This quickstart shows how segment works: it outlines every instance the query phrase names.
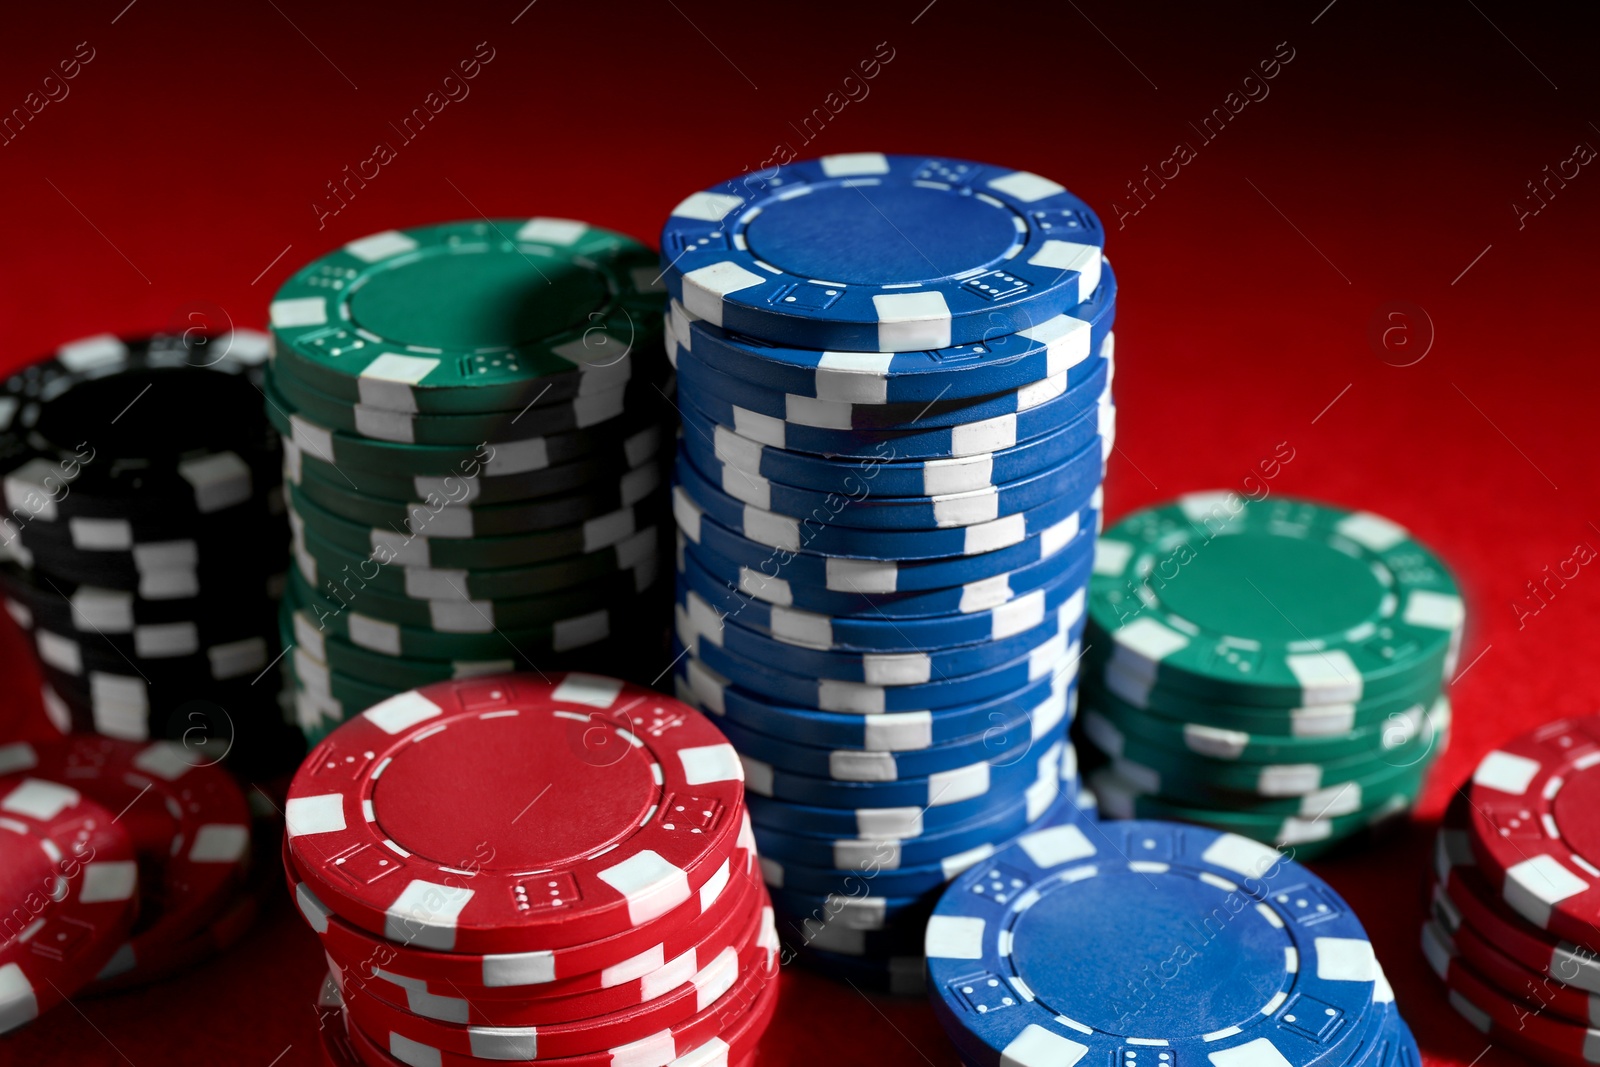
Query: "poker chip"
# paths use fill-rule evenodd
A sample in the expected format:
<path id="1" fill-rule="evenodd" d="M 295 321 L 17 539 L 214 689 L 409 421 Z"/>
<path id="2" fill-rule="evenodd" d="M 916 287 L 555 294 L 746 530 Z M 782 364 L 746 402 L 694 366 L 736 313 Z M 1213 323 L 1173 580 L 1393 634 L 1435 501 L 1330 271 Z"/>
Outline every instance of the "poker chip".
<path id="1" fill-rule="evenodd" d="M 44 744 L 20 742 L 0 747 L 0 773 L 28 775 L 70 788 L 113 812 L 132 841 L 141 870 L 138 917 L 130 935 L 96 974 L 101 985 L 120 978 L 125 985 L 174 969 L 165 957 L 189 955 L 188 943 L 227 906 L 246 878 L 251 838 L 248 807 L 238 786 L 220 767 L 199 762 L 196 754 L 173 742 L 136 743 L 83 734 Z"/>
<path id="2" fill-rule="evenodd" d="M 1595 924 L 1600 912 L 1600 891 L 1593 873 L 1600 851 L 1590 829 L 1595 825 L 1590 793 L 1600 785 L 1600 775 L 1593 771 L 1595 753 L 1600 753 L 1600 716 L 1551 722 L 1516 738 L 1483 757 L 1465 791 L 1470 809 L 1470 840 L 1481 871 L 1503 902 L 1532 924 L 1556 936 L 1584 943 L 1596 943 Z"/>
<path id="3" fill-rule="evenodd" d="M 1264 844 L 1206 828 L 1146 820 L 1086 825 L 1064 824 L 1025 834 L 1013 846 L 972 867 L 946 889 L 929 921 L 925 941 L 930 999 L 943 1027 L 969 1063 L 1054 1064 L 1093 1055 L 1141 1058 L 1140 1046 L 1159 1046 L 1159 1057 L 1257 1063 L 1262 1055 L 1287 1065 L 1347 1062 L 1380 1016 L 1379 1001 L 1391 999 L 1361 922 L 1335 891 L 1314 874 Z M 1163 976 L 1133 1013 L 1125 1005 L 1126 977 L 1149 966 Z M 1170 967 L 1174 946 L 1193 958 L 1189 967 Z"/>
<path id="4" fill-rule="evenodd" d="M 662 646 L 661 615 L 639 608 L 665 598 L 657 561 L 665 502 L 660 452 L 673 384 L 662 350 L 663 311 L 657 270 L 651 252 L 627 237 L 573 220 L 534 218 L 458 222 L 379 233 L 350 242 L 300 268 L 273 298 L 270 313 L 274 356 L 263 384 L 268 419 L 282 439 L 294 569 L 278 626 L 295 637 L 295 722 L 313 743 L 340 719 L 414 687 L 470 674 L 517 669 L 615 669 L 617 650 Z"/>
<path id="5" fill-rule="evenodd" d="M 731 852 L 738 827 L 743 777 L 732 750 L 708 722 L 674 701 L 603 678 L 574 674 L 549 685 L 528 674 L 462 680 L 403 693 L 349 721 L 309 755 L 288 794 L 287 828 L 297 868 L 336 912 L 374 934 L 444 951 L 534 950 L 596 939 L 665 913 L 705 885 Z M 494 775 L 550 780 L 537 830 L 506 830 L 523 805 L 508 777 L 503 791 L 489 783 Z M 548 809 L 569 806 L 576 838 L 605 846 L 577 850 L 553 830 L 565 822 Z M 545 879 L 537 900 L 522 871 L 553 865 L 560 872 Z M 469 794 L 439 793 L 440 781 L 480 782 Z M 476 834 L 491 847 L 489 856 L 458 854 Z M 471 862 L 479 881 L 468 887 L 456 871 Z M 486 756 L 518 752 L 516 762 Z"/>
<path id="6" fill-rule="evenodd" d="M 1435 923 L 1426 922 L 1421 937 L 1424 958 L 1448 989 L 1451 1006 L 1480 1032 L 1543 1063 L 1579 1065 L 1593 1062 L 1600 1031 L 1589 1025 L 1589 1018 L 1574 1022 L 1495 986 L 1461 955 L 1455 943 Z"/>
<path id="7" fill-rule="evenodd" d="M 276 580 L 286 562 L 278 439 L 259 407 L 269 347 L 266 335 L 243 329 L 213 335 L 195 331 L 128 338 L 102 334 L 66 344 L 0 382 L 0 462 L 7 507 L 0 537 L 8 564 L 1 579 L 9 615 L 27 632 L 64 722 L 130 740 L 207 739 L 211 755 L 253 772 L 278 773 L 298 752 L 280 725 L 274 684 L 243 689 L 231 683 L 241 675 L 257 676 L 277 652 L 270 620 Z"/>
<path id="8" fill-rule="evenodd" d="M 0 891 L 9 914 L 26 914 L 29 921 L 0 944 L 0 1032 L 7 1032 L 31 1021 L 88 983 L 125 940 L 138 911 L 139 874 L 133 838 L 116 822 L 116 814 L 69 786 L 21 773 L 0 778 Z"/>
<path id="9" fill-rule="evenodd" d="M 1089 604 L 1095 631 L 1109 642 L 1108 661 L 1128 674 L 1189 692 L 1258 705 L 1343 703 L 1379 696 L 1451 670 L 1458 647 L 1464 611 L 1457 589 L 1445 566 L 1401 527 L 1377 515 L 1280 497 L 1250 503 L 1234 493 L 1196 493 L 1122 519 L 1100 542 Z M 1261 594 L 1252 600 L 1233 592 L 1246 577 Z"/>
<path id="10" fill-rule="evenodd" d="M 1397 525 L 1377 515 L 1280 497 L 1253 501 L 1228 493 L 1198 493 L 1131 514 L 1098 542 L 1089 590 L 1079 734 L 1096 766 L 1091 781 L 1115 815 L 1192 822 L 1293 849 L 1302 859 L 1318 855 L 1411 809 L 1448 741 L 1451 709 L 1441 692 L 1458 650 L 1464 609 L 1453 579 L 1441 562 Z"/>
<path id="11" fill-rule="evenodd" d="M 1444 815 L 1435 844 L 1433 914 L 1450 936 L 1458 936 L 1462 927 L 1470 925 L 1478 935 L 1527 968 L 1586 993 L 1600 993 L 1600 958 L 1582 943 L 1558 941 L 1511 910 L 1489 884 L 1478 867 L 1472 845 L 1467 797 L 1459 792 L 1453 795 Z"/>
<path id="12" fill-rule="evenodd" d="M 438 1063 L 469 1067 L 478 1060 L 516 1061 L 553 1060 L 574 1065 L 611 1062 L 611 1050 L 625 1047 L 668 1048 L 679 1054 L 704 1043 L 721 1031 L 728 1005 L 720 1003 L 725 996 L 733 1003 L 749 1002 L 772 978 L 777 942 L 770 910 L 761 911 L 738 945 L 724 948 L 686 982 L 634 1008 L 564 1023 L 524 1026 L 508 1022 L 492 1026 L 460 1026 L 412 1015 L 368 994 L 364 985 L 346 980 L 342 989 L 350 1023 L 366 1033 L 387 1038 L 392 1053 L 404 1048 L 415 1054 L 425 1054 Z"/>
<path id="13" fill-rule="evenodd" d="M 1030 328 L 1089 299 L 1099 284 L 1104 231 L 1088 206 L 1047 177 L 959 160 L 854 152 L 773 167 L 758 184 L 736 179 L 688 197 L 675 207 L 663 230 L 661 263 L 670 293 L 690 313 L 732 331 L 806 348 L 872 353 L 940 349 Z M 930 273 L 929 263 L 946 264 L 949 274 Z"/>

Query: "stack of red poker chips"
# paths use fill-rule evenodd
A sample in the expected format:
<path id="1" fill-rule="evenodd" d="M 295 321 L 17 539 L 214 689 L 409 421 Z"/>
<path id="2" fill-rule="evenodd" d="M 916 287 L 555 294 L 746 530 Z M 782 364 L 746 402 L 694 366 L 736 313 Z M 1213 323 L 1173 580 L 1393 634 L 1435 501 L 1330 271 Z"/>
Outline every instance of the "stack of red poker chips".
<path id="1" fill-rule="evenodd" d="M 331 973 L 321 999 L 328 1062 L 468 1067 L 481 1060 L 569 1067 L 693 1067 L 737 1064 L 748 1058 L 774 1010 L 777 942 L 770 904 L 756 869 L 738 757 L 713 724 L 678 701 L 604 676 L 507 674 L 441 683 L 391 697 L 337 728 L 311 752 L 289 788 L 284 864 L 297 907 L 322 940 Z"/>
<path id="2" fill-rule="evenodd" d="M 80 733 L 44 743 L 17 742 L 0 746 L 0 824 L 8 833 L 0 837 L 0 902 L 12 917 L 30 912 L 39 890 L 37 862 L 55 867 L 66 888 L 61 935 L 17 926 L 23 931 L 0 947 L 0 962 L 16 962 L 27 981 L 15 986 L 0 981 L 0 1032 L 27 1021 L 52 1003 L 75 992 L 97 994 L 144 985 L 189 968 L 238 941 L 254 920 L 264 882 L 251 883 L 251 813 L 235 779 L 201 753 L 174 742 L 138 742 Z M 98 873 L 99 883 L 76 885 L 76 868 Z M 44 989 L 26 972 L 49 961 Z M 38 836 L 21 831 L 31 819 L 40 823 Z M 66 847 L 68 831 L 85 852 Z M 133 859 L 125 868 L 117 857 L 126 849 Z M 96 906 L 79 915 L 73 908 L 92 903 Z"/>
<path id="3" fill-rule="evenodd" d="M 1478 1030 L 1535 1059 L 1557 1065 L 1594 1063 L 1600 1052 L 1600 862 L 1600 715 L 1544 725 L 1487 754 L 1450 803 L 1437 838 L 1431 914 L 1422 931 L 1422 951 L 1447 987 L 1451 1004 Z"/>

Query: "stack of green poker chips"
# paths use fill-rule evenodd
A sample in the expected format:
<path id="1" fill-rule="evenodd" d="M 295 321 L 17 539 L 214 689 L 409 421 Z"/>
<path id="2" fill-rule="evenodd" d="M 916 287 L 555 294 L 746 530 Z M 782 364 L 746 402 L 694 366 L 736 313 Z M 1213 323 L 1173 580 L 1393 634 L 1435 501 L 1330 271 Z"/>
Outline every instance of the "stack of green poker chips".
<path id="1" fill-rule="evenodd" d="M 1090 780 L 1108 816 L 1179 819 L 1210 825 L 1313 856 L 1412 807 L 1448 740 L 1451 710 L 1443 689 L 1455 666 L 1464 622 L 1464 604 L 1449 569 L 1402 527 L 1378 515 L 1278 496 L 1251 501 L 1231 492 L 1195 493 L 1130 515 L 1101 535 L 1091 582 L 1079 733 L 1101 765 Z"/>
<path id="2" fill-rule="evenodd" d="M 263 389 L 269 419 L 284 439 L 294 566 L 279 614 L 296 722 L 312 740 L 375 702 L 418 685 L 497 670 L 596 670 L 617 675 L 665 645 L 666 587 L 657 581 L 666 506 L 661 466 L 672 410 L 672 373 L 663 346 L 663 299 L 655 253 L 628 237 L 569 219 L 473 220 L 379 233 L 349 243 L 298 270 L 270 304 L 273 357 Z"/>

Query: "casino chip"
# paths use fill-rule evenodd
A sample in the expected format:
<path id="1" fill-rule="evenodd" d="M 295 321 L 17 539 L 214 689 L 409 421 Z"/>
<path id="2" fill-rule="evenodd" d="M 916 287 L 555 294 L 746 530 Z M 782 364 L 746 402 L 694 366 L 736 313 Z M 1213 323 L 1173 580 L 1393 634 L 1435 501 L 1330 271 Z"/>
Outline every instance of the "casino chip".
<path id="1" fill-rule="evenodd" d="M 1053 826 L 1024 834 L 1015 844 L 973 866 L 946 888 L 927 924 L 925 946 L 930 1000 L 948 1035 L 969 1065 L 1036 1067 L 1081 1061 L 1209 1062 L 1220 1066 L 1267 1063 L 1301 1067 L 1421 1061 L 1393 1008 L 1393 995 L 1359 919 L 1329 885 L 1274 849 L 1238 835 L 1174 823 L 1131 821 Z M 1158 976 L 1138 987 L 1138 1007 L 1130 1009 L 1128 975 Z"/>
<path id="2" fill-rule="evenodd" d="M 791 163 L 757 188 L 741 181 L 690 196 L 662 229 L 662 264 L 672 301 L 665 335 L 676 368 L 682 431 L 673 470 L 672 507 L 677 528 L 674 686 L 679 698 L 719 717 L 744 766 L 753 830 L 787 954 L 864 989 L 920 991 L 922 926 L 943 883 L 1028 830 L 1079 821 L 1077 764 L 1064 734 L 1076 708 L 1076 683 L 1106 458 L 1112 445 L 1116 280 L 1104 257 L 1101 224 L 1083 203 L 1048 178 L 967 161 L 860 153 Z M 878 902 L 872 929 L 847 929 L 832 919 L 831 901 L 859 896 Z"/>
<path id="3" fill-rule="evenodd" d="M 663 307 L 654 255 L 628 237 L 567 219 L 462 221 L 370 235 L 311 262 L 286 281 L 270 305 L 274 355 L 264 385 L 267 418 L 282 437 L 295 573 L 282 602 L 279 631 L 295 652 L 282 660 L 298 727 L 313 744 L 349 715 L 415 686 L 489 670 L 614 670 L 640 647 L 664 648 L 665 588 L 657 579 L 666 519 L 661 447 L 673 384 L 662 349 Z"/>
<path id="4" fill-rule="evenodd" d="M 620 1063 L 693 1065 L 746 1059 L 773 1013 L 778 942 L 774 914 L 757 870 L 739 762 L 733 749 L 704 716 L 670 698 L 601 675 L 506 674 L 450 681 L 399 694 L 350 717 L 317 744 L 288 789 L 283 863 L 297 907 L 322 940 L 335 985 L 322 998 L 330 1055 L 350 1055 L 352 1062 L 433 1067 L 492 1059 L 597 1067 Z"/>
<path id="5" fill-rule="evenodd" d="M 279 441 L 259 408 L 269 339 L 255 331 L 237 330 L 213 336 L 190 333 L 123 339 L 104 334 L 71 343 L 0 382 L 0 459 L 8 515 L 0 522 L 0 548 L 10 562 L 0 568 L 0 593 L 13 620 L 28 633 L 52 692 L 51 707 L 66 726 L 133 741 L 179 739 L 192 746 L 204 738 L 211 754 L 252 773 L 276 774 L 298 756 L 298 741 L 279 718 L 275 684 L 252 684 L 275 657 L 271 609 L 286 559 Z"/>
<path id="6" fill-rule="evenodd" d="M 8 916 L 27 918 L 0 943 L 0 1034 L 29 1022 L 88 983 L 124 942 L 139 910 L 139 875 L 134 839 L 118 824 L 114 813 L 68 785 L 24 774 L 0 777 L 0 899 Z"/>
<path id="7" fill-rule="evenodd" d="M 1088 604 L 1080 738 L 1099 766 L 1090 777 L 1109 815 L 1189 821 L 1293 849 L 1308 859 L 1411 809 L 1449 738 L 1450 704 L 1440 693 L 1454 665 L 1464 618 L 1462 599 L 1446 567 L 1402 528 L 1377 515 L 1280 497 L 1251 502 L 1234 493 L 1197 493 L 1131 514 L 1106 532 L 1096 547 Z"/>
<path id="8" fill-rule="evenodd" d="M 1593 875 L 1594 850 L 1588 836 L 1595 817 L 1588 795 L 1596 780 L 1592 768 L 1600 751 L 1600 715 L 1543 724 L 1490 752 L 1452 797 L 1436 837 L 1430 915 L 1422 929 L 1423 956 L 1447 987 L 1451 1004 L 1477 1030 L 1536 1060 L 1561 1065 L 1593 1062 L 1600 1037 L 1600 939 L 1587 886 Z"/>

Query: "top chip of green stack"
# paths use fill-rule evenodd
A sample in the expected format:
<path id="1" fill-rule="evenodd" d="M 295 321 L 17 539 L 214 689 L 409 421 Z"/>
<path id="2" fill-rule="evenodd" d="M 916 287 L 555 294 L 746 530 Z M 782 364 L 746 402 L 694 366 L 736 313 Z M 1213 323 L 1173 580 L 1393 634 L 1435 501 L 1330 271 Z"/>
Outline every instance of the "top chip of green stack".
<path id="1" fill-rule="evenodd" d="M 309 384 L 341 399 L 391 411 L 441 414 L 513 409 L 618 388 L 632 375 L 635 360 L 661 358 L 662 291 L 655 254 L 631 238 L 571 219 L 474 220 L 380 233 L 359 239 L 308 264 L 285 282 L 271 303 L 270 314 L 276 357 Z"/>
<path id="2" fill-rule="evenodd" d="M 1090 617 L 1110 667 L 1152 684 L 1245 704 L 1320 705 L 1368 700 L 1450 672 L 1459 646 L 1465 608 L 1455 583 L 1445 566 L 1401 526 L 1375 514 L 1280 497 L 1251 502 L 1231 492 L 1198 493 L 1130 515 L 1101 535 L 1090 590 Z"/>

